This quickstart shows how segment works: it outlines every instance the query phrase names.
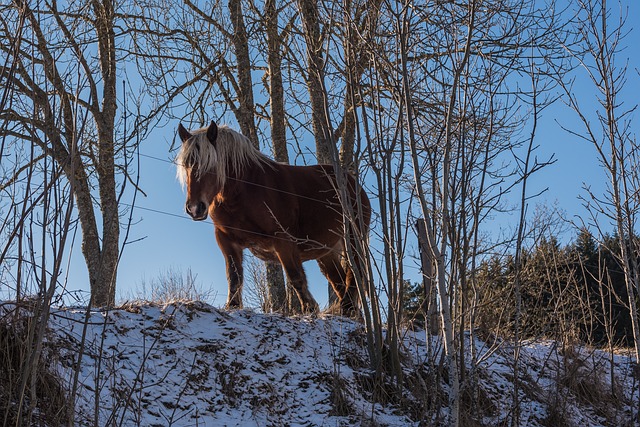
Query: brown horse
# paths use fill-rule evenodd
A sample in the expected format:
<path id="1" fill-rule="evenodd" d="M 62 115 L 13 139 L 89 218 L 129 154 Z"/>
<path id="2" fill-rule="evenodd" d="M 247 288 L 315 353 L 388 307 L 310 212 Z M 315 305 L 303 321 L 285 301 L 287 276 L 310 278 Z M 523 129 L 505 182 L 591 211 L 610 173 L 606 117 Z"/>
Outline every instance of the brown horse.
<path id="1" fill-rule="evenodd" d="M 337 295 L 343 314 L 353 315 L 357 307 L 358 297 L 353 268 L 345 260 L 346 241 L 355 248 L 356 238 L 367 240 L 370 218 L 370 201 L 351 175 L 346 175 L 346 192 L 340 192 L 334 168 L 330 165 L 294 166 L 274 162 L 253 147 L 247 138 L 226 126 L 218 126 L 212 122 L 210 126 L 190 132 L 180 124 L 177 131 L 183 143 L 177 158 L 178 177 L 187 190 L 186 212 L 196 221 L 212 217 L 217 242 L 225 258 L 228 283 L 227 307 L 242 308 L 243 249 L 247 248 L 260 259 L 280 262 L 286 272 L 289 282 L 295 290 L 305 313 L 317 312 L 318 305 L 308 290 L 306 275 L 301 264 L 305 261 L 315 259 Z M 349 222 L 351 232 L 346 233 L 343 206 L 350 206 L 355 218 Z"/>

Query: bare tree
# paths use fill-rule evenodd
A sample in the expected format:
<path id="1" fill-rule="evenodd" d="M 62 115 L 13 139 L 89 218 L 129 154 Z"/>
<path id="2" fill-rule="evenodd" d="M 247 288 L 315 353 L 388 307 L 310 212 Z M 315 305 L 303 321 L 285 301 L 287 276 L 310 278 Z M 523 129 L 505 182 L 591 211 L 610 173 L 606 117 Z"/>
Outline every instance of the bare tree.
<path id="1" fill-rule="evenodd" d="M 265 29 L 267 50 L 268 79 L 267 90 L 269 95 L 270 117 L 270 128 L 274 159 L 279 162 L 289 163 L 289 158 L 286 133 L 286 119 L 284 89 L 282 72 L 283 50 L 288 35 L 289 27 L 280 32 L 280 14 L 275 0 L 269 0 L 264 3 L 264 10 L 262 20 Z M 301 312 L 298 299 L 291 286 L 285 287 L 285 280 L 282 267 L 277 263 L 267 261 L 266 266 L 267 281 L 269 289 L 269 311 L 282 312 Z"/>
<path id="2" fill-rule="evenodd" d="M 247 22 L 251 25 L 263 24 L 266 34 L 267 53 L 266 58 L 270 80 L 267 89 L 274 92 L 270 97 L 271 129 L 274 140 L 274 152 L 278 161 L 287 161 L 287 153 L 281 66 L 283 45 L 278 25 L 278 9 L 275 2 L 266 2 L 264 14 L 251 4 L 247 5 L 239 0 L 230 0 L 227 5 L 217 2 L 203 5 L 189 2 L 170 6 L 153 1 L 140 5 L 140 14 L 134 25 L 135 39 L 134 47 L 135 55 L 145 60 L 139 62 L 139 69 L 150 87 L 158 105 L 156 113 L 165 117 L 189 116 L 203 124 L 208 121 L 213 112 L 231 110 L 243 134 L 247 136 L 256 148 L 260 148 L 259 130 L 256 120 L 262 115 L 262 107 L 255 102 L 253 74 L 257 68 L 257 62 L 265 57 L 257 57 L 252 53 L 251 44 L 263 41 L 247 30 Z M 267 262 L 267 274 L 272 297 L 270 307 L 278 312 L 285 307 L 285 289 L 283 273 L 279 265 Z M 179 108 L 164 100 L 186 102 Z M 191 24 L 185 26 L 185 17 Z M 158 51 L 162 51 L 161 55 L 154 55 Z M 197 27 L 193 22 L 201 22 Z"/>
<path id="3" fill-rule="evenodd" d="M 338 56 L 328 56 L 328 40 L 322 34 L 324 23 L 318 3 L 298 3 L 298 11 L 290 4 L 268 1 L 261 8 L 256 5 L 233 0 L 226 5 L 218 2 L 203 5 L 186 2 L 186 11 L 178 5 L 174 8 L 150 2 L 144 5 L 143 16 L 136 25 L 136 55 L 146 61 L 140 63 L 142 72 L 149 84 L 155 81 L 153 92 L 160 106 L 168 107 L 164 99 L 183 99 L 192 110 L 189 114 L 202 119 L 209 114 L 204 107 L 213 105 L 217 111 L 230 109 L 243 132 L 257 145 L 259 133 L 270 134 L 275 160 L 288 162 L 286 136 L 288 127 L 300 124 L 311 132 L 316 143 L 315 155 L 318 163 L 341 163 L 353 171 L 356 126 L 355 104 L 356 88 L 363 69 L 357 34 L 368 25 L 368 17 L 375 14 L 375 7 L 368 10 L 362 1 L 351 9 L 330 10 L 328 19 L 338 16 L 346 23 L 356 22 L 357 26 L 345 26 L 345 32 L 336 35 L 336 46 L 344 47 L 354 57 L 347 59 L 348 71 L 338 68 L 344 64 L 332 62 L 333 81 L 346 89 L 346 95 L 329 93 L 324 83 L 328 60 L 337 61 Z M 268 105 L 256 101 L 257 89 L 252 76 L 258 71 L 264 71 L 263 79 Z M 307 122 L 291 116 L 286 108 L 305 108 L 309 104 L 312 118 Z M 273 283 L 274 298 L 284 289 L 277 278 L 282 272 L 270 265 L 268 275 Z M 342 102 L 344 114 L 330 114 L 332 102 Z M 184 25 L 184 12 L 203 25 Z M 303 99 L 298 98 L 301 79 L 309 95 Z M 159 49 L 163 52 L 155 58 L 149 52 Z M 269 131 L 262 126 L 263 118 L 269 121 Z M 285 87 L 291 88 L 290 96 L 285 96 Z M 178 74 L 186 77 L 180 82 L 175 78 Z M 333 120 L 340 123 L 333 132 Z M 342 143 L 338 151 L 336 141 L 341 138 Z M 293 139 L 300 137 L 292 132 Z M 274 306 L 282 305 L 274 300 Z"/>
<path id="4" fill-rule="evenodd" d="M 332 122 L 329 113 L 329 101 L 325 83 L 325 38 L 321 29 L 321 20 L 319 8 L 319 2 L 311 0 L 298 0 L 297 4 L 300 13 L 301 23 L 301 31 L 305 42 L 306 56 L 306 70 L 304 70 L 304 76 L 309 94 L 309 102 L 311 109 L 311 123 L 316 145 L 316 155 L 318 163 L 332 164 L 331 146 L 335 146 L 332 136 Z"/>
<path id="5" fill-rule="evenodd" d="M 49 373 L 49 360 L 44 344 L 51 307 L 63 291 L 65 261 L 77 228 L 74 216 L 74 180 L 67 179 L 69 171 L 74 176 L 74 165 L 65 168 L 25 134 L 38 132 L 37 125 L 21 126 L 7 119 L 0 126 L 0 211 L 2 215 L 0 222 L 0 274 L 2 278 L 1 299 L 14 299 L 3 311 L 0 359 L 0 374 L 3 387 L 0 399 L 3 407 L 3 425 L 29 425 L 37 423 L 66 424 L 73 417 L 57 377 Z M 49 117 L 37 110 L 37 104 L 22 105 L 22 110 L 15 105 L 25 99 L 21 97 L 25 81 L 38 81 L 40 69 L 21 66 L 34 56 L 35 45 L 27 42 L 27 37 L 35 38 L 31 31 L 34 12 L 26 7 L 20 9 L 15 5 L 1 7 L 0 32 L 3 36 L 0 49 L 4 65 L 0 70 L 2 112 L 7 117 L 19 111 L 30 112 L 32 119 L 37 122 L 47 117 L 53 122 L 64 120 L 65 110 L 52 110 Z M 47 134 L 39 133 L 37 142 L 46 145 L 52 144 Z M 68 105 L 74 108 L 82 108 L 73 98 Z M 77 125 L 84 126 L 87 116 L 78 118 Z M 77 140 L 73 140 L 69 149 L 78 151 Z M 12 39 L 3 38 L 10 27 Z M 16 138 L 18 131 L 24 134 Z"/>
<path id="6" fill-rule="evenodd" d="M 61 9 L 57 3 L 41 4 L 34 8 L 30 2 L 17 1 L 5 6 L 0 21 L 3 63 L 11 64 L 11 73 L 0 76 L 11 89 L 6 107 L 0 114 L 3 121 L 2 132 L 3 140 L 21 141 L 27 147 L 32 146 L 36 153 L 35 160 L 52 159 L 70 183 L 82 231 L 82 250 L 88 269 L 91 292 L 91 304 L 95 306 L 113 305 L 114 301 L 117 267 L 119 255 L 120 221 L 119 201 L 130 178 L 128 167 L 134 139 L 124 136 L 122 125 L 118 120 L 118 99 L 117 95 L 118 67 L 117 14 L 112 1 L 71 2 Z M 22 167 L 5 185 L 17 182 Z M 24 27 L 20 31 L 15 27 L 24 18 Z"/>

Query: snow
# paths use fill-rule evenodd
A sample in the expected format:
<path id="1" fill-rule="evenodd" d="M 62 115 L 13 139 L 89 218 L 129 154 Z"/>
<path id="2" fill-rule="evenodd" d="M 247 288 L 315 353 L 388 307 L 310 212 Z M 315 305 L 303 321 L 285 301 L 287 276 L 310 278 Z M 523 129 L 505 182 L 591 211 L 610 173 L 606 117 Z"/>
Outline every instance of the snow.
<path id="1" fill-rule="evenodd" d="M 90 312 L 86 336 L 86 349 L 80 369 L 81 390 L 78 395 L 77 412 L 84 415 L 81 424 L 91 424 L 97 394 L 99 398 L 99 425 L 105 425 L 114 420 L 125 425 L 165 426 L 170 424 L 184 426 L 261 426 L 274 425 L 307 426 L 339 425 L 348 423 L 347 417 L 333 416 L 330 396 L 334 374 L 340 372 L 346 379 L 352 376 L 351 368 L 336 362 L 345 333 L 360 327 L 357 323 L 341 318 L 293 318 L 242 311 L 226 312 L 201 304 L 184 305 L 176 304 L 165 307 L 141 306 L 132 311 L 117 310 L 106 313 Z M 67 345 L 68 356 L 75 355 L 81 338 L 85 310 L 63 310 L 52 313 L 51 327 Z M 388 425 L 409 425 L 410 421 L 404 417 L 380 413 L 375 416 Z M 360 402 L 359 409 L 375 414 L 379 409 Z M 73 366 L 67 366 L 67 378 L 71 378 Z"/>
<path id="2" fill-rule="evenodd" d="M 88 312 L 84 309 L 64 308 L 52 310 L 49 324 L 48 347 L 53 352 L 66 388 L 71 392 L 77 371 L 76 423 L 80 425 L 201 426 L 327 426 L 360 425 L 401 426 L 446 425 L 448 381 L 441 381 L 442 406 L 436 411 L 415 399 L 413 411 L 394 398 L 376 404 L 365 384 L 368 373 L 362 323 L 336 316 L 296 317 L 257 313 L 249 310 L 226 311 L 198 302 L 176 303 L 165 305 L 133 304 L 117 310 Z M 558 420 L 566 425 L 587 426 L 624 425 L 632 418 L 632 406 L 638 401 L 637 384 L 633 377 L 633 357 L 624 351 L 614 354 L 582 346 L 563 346 L 553 341 L 524 342 L 519 348 L 519 376 L 520 426 L 547 426 Z M 500 425 L 511 418 L 513 403 L 514 347 L 509 343 L 476 337 L 474 343 L 477 370 L 468 372 L 468 376 L 477 378 L 482 425 Z M 438 337 L 427 337 L 424 331 L 406 331 L 404 338 L 404 367 L 407 378 L 419 371 L 429 390 L 437 388 L 428 382 L 444 349 Z M 467 341 L 466 364 L 471 367 L 472 352 Z M 80 348 L 84 348 L 81 363 L 77 364 Z"/>

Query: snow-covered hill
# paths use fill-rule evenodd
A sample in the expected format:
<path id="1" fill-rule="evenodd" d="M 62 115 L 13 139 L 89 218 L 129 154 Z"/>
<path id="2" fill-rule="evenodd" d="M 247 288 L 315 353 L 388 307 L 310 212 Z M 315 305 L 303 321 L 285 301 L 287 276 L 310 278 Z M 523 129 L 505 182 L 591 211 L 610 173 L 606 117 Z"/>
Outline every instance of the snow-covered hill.
<path id="1" fill-rule="evenodd" d="M 289 318 L 244 310 L 228 312 L 200 303 L 174 303 L 169 305 L 135 304 L 114 311 L 86 313 L 85 309 L 58 309 L 52 311 L 47 344 L 65 386 L 71 393 L 77 369 L 75 422 L 79 425 L 172 426 L 340 426 L 344 425 L 391 426 L 446 425 L 448 388 L 445 369 L 433 367 L 429 360 L 439 361 L 442 345 L 438 338 L 430 338 L 428 349 L 424 331 L 407 332 L 404 343 L 404 366 L 407 385 L 399 399 L 372 392 L 361 323 L 333 316 Z M 638 402 L 637 392 L 633 395 L 632 359 L 629 355 L 609 353 L 577 347 L 560 349 L 553 341 L 524 344 L 520 354 L 520 426 L 574 425 L 578 426 L 631 425 L 631 402 Z M 505 344 L 490 346 L 476 340 L 477 378 L 478 407 L 466 410 L 475 412 L 473 425 L 503 425 L 513 416 L 513 349 Z M 437 385 L 429 383 L 430 379 L 445 377 Z M 77 365 L 80 347 L 84 348 L 81 363 Z M 465 354 L 469 366 L 471 349 Z"/>

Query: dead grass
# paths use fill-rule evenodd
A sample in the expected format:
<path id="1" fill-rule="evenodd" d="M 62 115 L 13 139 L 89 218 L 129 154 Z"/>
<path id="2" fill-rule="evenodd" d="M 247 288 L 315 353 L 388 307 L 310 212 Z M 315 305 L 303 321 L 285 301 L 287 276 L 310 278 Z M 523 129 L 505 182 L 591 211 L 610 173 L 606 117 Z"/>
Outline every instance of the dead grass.
<path id="1" fill-rule="evenodd" d="M 334 373 L 326 379 L 327 384 L 330 388 L 330 400 L 332 407 L 329 415 L 344 416 L 354 415 L 355 411 L 348 397 L 348 389 L 349 385 L 345 379 L 337 373 Z"/>

